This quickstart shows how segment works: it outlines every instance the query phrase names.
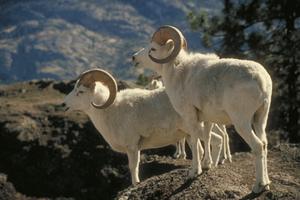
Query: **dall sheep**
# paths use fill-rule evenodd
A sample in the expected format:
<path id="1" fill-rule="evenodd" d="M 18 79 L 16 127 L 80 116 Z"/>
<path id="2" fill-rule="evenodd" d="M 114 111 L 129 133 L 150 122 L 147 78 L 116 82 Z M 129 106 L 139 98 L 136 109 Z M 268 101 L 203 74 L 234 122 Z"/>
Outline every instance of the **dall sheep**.
<path id="1" fill-rule="evenodd" d="M 210 132 L 212 127 L 212 123 L 229 124 L 233 124 L 236 130 L 251 148 L 256 158 L 256 181 L 253 188 L 253 192 L 258 193 L 264 190 L 268 190 L 270 182 L 267 169 L 267 139 L 265 131 L 271 101 L 272 87 L 272 81 L 270 76 L 263 66 L 256 62 L 247 60 L 231 59 L 221 59 L 215 55 L 206 55 L 199 53 L 188 53 L 186 50 L 187 44 L 182 34 L 176 27 L 166 25 L 159 28 L 153 35 L 150 45 L 136 53 L 132 58 L 136 66 L 142 65 L 155 71 L 161 75 L 166 88 L 166 92 L 174 108 L 186 122 L 188 131 L 192 139 L 192 152 L 193 156 L 192 169 L 190 172 L 190 176 L 201 174 L 202 170 L 196 143 L 200 136 L 204 137 L 205 154 L 203 163 L 205 168 L 211 168 L 210 142 L 211 138 Z M 203 129 L 199 126 L 200 122 L 204 123 Z"/>
<path id="2" fill-rule="evenodd" d="M 164 88 L 154 90 L 138 89 L 127 89 L 117 92 L 117 85 L 115 80 L 108 72 L 98 69 L 92 69 L 81 74 L 78 79 L 73 90 L 65 97 L 64 105 L 67 110 L 79 110 L 85 112 L 89 117 L 96 128 L 111 147 L 115 151 L 128 154 L 129 167 L 131 174 L 132 183 L 135 184 L 139 182 L 138 170 L 140 158 L 140 150 L 161 147 L 173 144 L 183 138 L 188 136 L 186 133 L 182 118 L 177 113 L 172 106 L 169 100 Z M 222 137 L 212 133 L 212 150 L 214 163 L 218 163 L 218 161 L 222 146 Z M 202 158 L 203 150 L 201 147 L 200 141 L 198 141 L 200 155 Z"/>

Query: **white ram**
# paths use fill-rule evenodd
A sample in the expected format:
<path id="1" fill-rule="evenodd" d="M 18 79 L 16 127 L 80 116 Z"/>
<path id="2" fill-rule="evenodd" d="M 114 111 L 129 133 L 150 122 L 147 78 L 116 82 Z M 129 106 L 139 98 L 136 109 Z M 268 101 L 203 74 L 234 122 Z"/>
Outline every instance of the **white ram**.
<path id="1" fill-rule="evenodd" d="M 150 45 L 136 53 L 133 57 L 136 66 L 142 65 L 155 71 L 161 75 L 166 88 L 166 92 L 173 106 L 187 124 L 187 129 L 192 139 L 192 152 L 193 156 L 192 169 L 189 176 L 194 176 L 202 172 L 201 165 L 196 144 L 197 140 L 201 135 L 204 139 L 205 153 L 203 164 L 204 162 L 204 168 L 210 168 L 212 163 L 210 149 L 211 132 L 212 123 L 225 124 L 233 124 L 236 130 L 251 148 L 256 158 L 256 181 L 252 190 L 256 193 L 269 189 L 270 183 L 267 170 L 267 139 L 265 131 L 271 101 L 272 87 L 272 80 L 264 67 L 254 61 L 234 59 L 221 59 L 215 55 L 206 55 L 199 53 L 188 53 L 186 50 L 187 44 L 182 34 L 177 28 L 170 26 L 162 26 L 154 33 Z M 204 123 L 204 128 L 199 127 L 201 123 Z"/>
<path id="2" fill-rule="evenodd" d="M 109 73 L 99 69 L 94 69 L 85 72 L 79 77 L 74 88 L 66 97 L 64 103 L 66 110 L 79 110 L 85 112 L 106 141 L 110 145 L 113 150 L 127 154 L 129 162 L 129 167 L 133 184 L 139 182 L 138 170 L 140 158 L 140 150 L 161 147 L 173 144 L 183 138 L 188 136 L 184 131 L 184 125 L 182 120 L 170 103 L 166 94 L 164 88 L 154 90 L 138 89 L 127 89 L 117 92 L 117 86 L 115 81 Z M 213 160 L 217 165 L 222 146 L 222 137 L 212 133 L 212 144 Z M 203 153 L 200 142 L 198 142 L 201 157 Z"/>

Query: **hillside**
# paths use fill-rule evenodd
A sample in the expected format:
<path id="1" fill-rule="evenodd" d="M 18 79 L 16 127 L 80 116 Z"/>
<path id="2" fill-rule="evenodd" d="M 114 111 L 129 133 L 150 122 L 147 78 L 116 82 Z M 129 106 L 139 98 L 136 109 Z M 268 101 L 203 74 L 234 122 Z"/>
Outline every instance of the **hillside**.
<path id="1" fill-rule="evenodd" d="M 130 187 L 130 175 L 127 166 L 127 159 L 125 155 L 114 152 L 97 132 L 87 117 L 82 112 L 65 113 L 60 106 L 66 93 L 72 89 L 74 81 L 65 81 L 40 80 L 7 85 L 0 85 L 0 199 L 11 200 L 40 200 L 51 199 L 55 200 L 88 199 L 133 199 L 237 199 L 248 196 L 254 180 L 253 155 L 247 152 L 234 153 L 233 158 L 233 163 L 226 163 L 217 168 L 205 172 L 194 180 L 186 180 L 187 170 L 190 164 L 190 160 L 175 160 L 170 157 L 174 152 L 174 147 L 170 146 L 165 148 L 143 151 L 140 169 L 141 183 L 135 187 Z M 269 165 L 270 177 L 272 182 L 271 191 L 260 195 L 261 199 L 299 199 L 300 177 L 300 145 L 278 145 L 271 140 L 273 133 L 269 133 L 270 148 L 269 155 Z M 247 151 L 248 147 L 230 130 L 232 152 Z M 127 84 L 119 82 L 120 87 Z"/>
<path id="2" fill-rule="evenodd" d="M 187 12 L 192 9 L 202 8 L 214 12 L 223 5 L 217 0 L 207 2 L 155 0 L 151 1 L 127 0 L 50 0 L 0 0 L 0 81 L 5 82 L 19 81 L 46 78 L 62 80 L 75 78 L 80 72 L 93 67 L 102 67 L 112 72 L 118 77 L 124 79 L 136 78 L 136 72 L 131 66 L 130 60 L 133 53 L 145 45 L 156 28 L 163 24 L 171 24 L 180 27 L 188 39 L 190 49 L 201 49 L 200 38 L 197 34 L 190 31 L 186 18 Z"/>

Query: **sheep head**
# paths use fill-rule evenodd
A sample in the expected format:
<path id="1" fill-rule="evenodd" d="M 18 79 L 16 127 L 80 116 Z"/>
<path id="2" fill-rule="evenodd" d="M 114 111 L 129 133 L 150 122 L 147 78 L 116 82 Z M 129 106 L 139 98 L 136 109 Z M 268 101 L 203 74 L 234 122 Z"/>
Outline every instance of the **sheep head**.
<path id="1" fill-rule="evenodd" d="M 162 73 L 162 64 L 170 61 L 177 56 L 181 49 L 187 50 L 187 43 L 181 32 L 177 28 L 170 26 L 161 26 L 154 34 L 152 38 L 151 42 L 149 46 L 138 51 L 132 56 L 132 60 L 135 67 L 139 67 L 146 68 L 153 70 L 160 74 Z M 167 50 L 171 48 L 171 51 Z"/>
<path id="2" fill-rule="evenodd" d="M 66 110 L 69 108 L 80 110 L 85 110 L 87 107 L 86 103 L 90 101 L 92 106 L 98 109 L 104 109 L 110 106 L 114 101 L 116 97 L 117 91 L 117 86 L 116 82 L 112 76 L 107 72 L 103 70 L 99 69 L 94 69 L 83 72 L 79 77 L 73 90 L 67 95 L 65 99 L 64 106 L 66 106 Z M 95 91 L 96 83 L 107 87 L 101 87 L 103 91 L 102 95 L 104 95 L 105 101 L 106 102 L 101 105 L 96 104 L 93 99 L 94 99 L 93 95 Z M 99 90 L 99 87 L 96 88 Z M 109 96 L 108 94 L 109 91 Z"/>
<path id="3" fill-rule="evenodd" d="M 146 89 L 150 90 L 159 89 L 157 88 L 162 88 L 163 86 L 163 85 L 162 81 L 158 80 L 161 79 L 161 78 L 160 74 L 159 76 L 154 76 L 153 74 L 151 82 L 147 84 L 149 85 L 146 86 Z"/>
<path id="4" fill-rule="evenodd" d="M 162 64 L 167 63 L 174 59 L 179 53 L 181 49 L 187 49 L 187 44 L 186 40 L 180 30 L 179 30 L 175 27 L 167 25 L 163 26 L 162 26 L 153 34 L 152 38 L 151 43 L 156 43 L 157 50 L 156 48 L 151 48 L 148 53 L 149 58 L 154 62 L 157 63 Z M 159 58 L 160 56 L 165 54 L 158 50 L 162 50 L 163 49 L 168 52 L 169 52 L 169 55 L 163 58 Z"/>
<path id="5" fill-rule="evenodd" d="M 103 105 L 99 105 L 93 102 L 91 102 L 92 106 L 98 109 L 104 109 L 108 107 L 112 104 L 113 104 L 116 97 L 117 91 L 117 84 L 114 78 L 107 72 L 103 70 L 99 69 L 92 69 L 87 71 L 86 71 L 79 76 L 79 80 L 77 84 L 77 87 L 81 85 L 85 86 L 85 87 L 93 89 L 95 87 L 95 83 L 98 81 L 101 82 L 108 87 L 109 91 L 109 96 L 107 100 Z"/>

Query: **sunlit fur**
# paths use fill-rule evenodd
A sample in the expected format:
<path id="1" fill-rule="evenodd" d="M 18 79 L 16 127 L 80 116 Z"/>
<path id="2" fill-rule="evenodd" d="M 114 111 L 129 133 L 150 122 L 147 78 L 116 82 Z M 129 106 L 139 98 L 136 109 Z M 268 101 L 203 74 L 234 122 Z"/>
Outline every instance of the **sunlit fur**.
<path id="1" fill-rule="evenodd" d="M 174 108 L 188 124 L 188 132 L 191 136 L 193 142 L 192 145 L 193 161 L 190 176 L 196 175 L 202 173 L 196 142 L 200 135 L 204 138 L 205 152 L 204 162 L 205 168 L 210 168 L 211 163 L 210 142 L 211 137 L 210 132 L 213 123 L 228 124 L 233 124 L 238 132 L 244 140 L 248 143 L 256 157 L 256 181 L 254 185 L 253 191 L 257 193 L 268 188 L 269 180 L 267 169 L 267 139 L 265 131 L 271 99 L 272 89 L 272 81 L 269 75 L 263 66 L 255 62 L 247 60 L 229 59 L 221 59 L 214 55 L 207 55 L 199 53 L 191 53 L 181 50 L 178 56 L 168 63 L 162 64 L 155 63 L 149 59 L 148 52 L 154 57 L 159 59 L 167 57 L 174 47 L 173 41 L 168 40 L 165 45 L 159 45 L 154 42 L 150 42 L 150 46 L 136 53 L 133 58 L 136 66 L 140 66 L 149 68 L 161 75 L 166 88 L 166 92 Z M 204 123 L 203 129 L 198 124 L 202 122 Z"/>

